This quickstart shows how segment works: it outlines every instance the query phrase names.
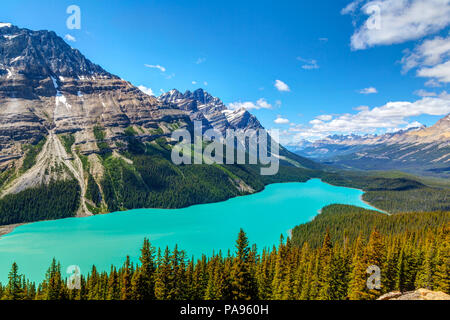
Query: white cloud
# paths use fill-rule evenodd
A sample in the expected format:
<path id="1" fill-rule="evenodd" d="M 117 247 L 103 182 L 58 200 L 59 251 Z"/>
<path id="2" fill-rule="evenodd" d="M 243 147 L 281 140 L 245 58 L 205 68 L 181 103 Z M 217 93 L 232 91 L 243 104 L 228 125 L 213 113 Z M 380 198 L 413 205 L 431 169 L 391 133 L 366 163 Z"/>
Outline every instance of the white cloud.
<path id="1" fill-rule="evenodd" d="M 325 37 L 321 37 L 323 38 L 319 38 L 319 41 L 324 42 L 328 42 L 329 39 Z"/>
<path id="2" fill-rule="evenodd" d="M 192 84 L 195 85 L 198 83 L 196 81 L 192 81 Z"/>
<path id="3" fill-rule="evenodd" d="M 316 118 L 323 121 L 330 121 L 333 117 L 330 115 L 319 115 L 321 116 L 317 116 Z"/>
<path id="4" fill-rule="evenodd" d="M 290 90 L 289 86 L 287 84 L 280 80 L 276 80 L 274 85 L 277 90 L 281 92 L 289 92 Z"/>
<path id="5" fill-rule="evenodd" d="M 430 92 L 422 89 L 418 90 L 417 89 L 414 93 L 415 95 L 423 97 L 428 97 L 434 96 L 438 95 L 434 92 Z"/>
<path id="6" fill-rule="evenodd" d="M 73 36 L 69 34 L 66 34 L 64 37 L 65 40 L 73 42 L 76 42 L 76 38 Z"/>
<path id="7" fill-rule="evenodd" d="M 196 62 L 194 63 L 199 64 L 201 64 L 205 62 L 206 60 L 206 58 L 198 58 Z"/>
<path id="8" fill-rule="evenodd" d="M 433 79 L 431 79 L 427 81 L 424 85 L 428 87 L 441 87 L 442 85 L 437 81 Z"/>
<path id="9" fill-rule="evenodd" d="M 401 61 L 403 65 L 403 72 L 407 72 L 413 68 L 417 68 L 417 76 L 428 78 L 432 78 L 433 82 L 427 82 L 426 85 L 437 86 L 435 85 L 438 81 L 446 83 L 450 82 L 450 36 L 443 38 L 438 36 L 432 39 L 425 40 L 412 51 L 405 51 L 405 54 Z"/>
<path id="10" fill-rule="evenodd" d="M 158 64 L 159 65 L 153 65 L 145 64 L 145 66 L 149 68 L 158 69 L 162 72 L 166 72 L 166 68 Z"/>
<path id="11" fill-rule="evenodd" d="M 343 14 L 355 14 L 358 8 L 361 13 L 369 17 L 355 31 L 351 38 L 351 45 L 352 49 L 357 50 L 364 49 L 378 45 L 388 45 L 418 39 L 441 30 L 450 24 L 450 0 L 378 0 L 374 1 L 370 0 L 358 0 L 351 3 L 340 12 Z"/>
<path id="12" fill-rule="evenodd" d="M 206 86 L 208 86 L 208 82 L 205 81 L 202 83 Z"/>
<path id="13" fill-rule="evenodd" d="M 323 138 L 332 134 L 355 134 L 380 133 L 395 130 L 418 126 L 416 122 L 409 123 L 408 118 L 423 115 L 427 115 L 442 116 L 450 113 L 450 95 L 444 92 L 437 97 L 425 97 L 414 102 L 401 101 L 395 102 L 390 102 L 380 107 L 376 107 L 371 109 L 367 107 L 361 108 L 356 114 L 346 113 L 337 115 L 330 120 L 323 118 L 319 119 L 320 116 L 310 122 L 310 126 L 301 127 L 297 126 L 289 129 L 292 143 L 297 143 L 301 140 L 307 139 L 312 140 Z"/>
<path id="14" fill-rule="evenodd" d="M 318 69 L 319 67 L 317 63 L 317 60 L 311 59 L 305 59 L 301 57 L 297 57 L 297 60 L 302 62 L 303 63 L 304 63 L 301 67 L 306 70 Z"/>
<path id="15" fill-rule="evenodd" d="M 341 10 L 341 14 L 346 15 L 344 14 L 349 14 L 354 13 L 360 4 L 363 0 L 357 0 L 349 3 L 346 7 Z"/>
<path id="16" fill-rule="evenodd" d="M 367 88 L 366 88 L 359 90 L 359 93 L 362 94 L 373 94 L 378 93 L 377 89 L 373 87 L 369 87 Z"/>
<path id="17" fill-rule="evenodd" d="M 279 115 L 278 115 L 276 119 L 275 118 L 274 123 L 279 124 L 288 124 L 291 122 L 288 119 L 284 118 Z"/>
<path id="18" fill-rule="evenodd" d="M 228 108 L 233 110 L 237 110 L 243 108 L 244 108 L 248 110 L 256 109 L 254 110 L 265 109 L 272 109 L 272 105 L 267 102 L 264 98 L 263 98 L 256 100 L 256 103 L 252 102 L 236 102 L 228 104 Z"/>
<path id="19" fill-rule="evenodd" d="M 154 96 L 154 94 L 151 88 L 148 88 L 142 85 L 141 85 L 137 87 L 139 88 L 137 89 L 139 89 L 144 93 L 150 96 Z"/>
<path id="20" fill-rule="evenodd" d="M 419 77 L 436 78 L 438 81 L 448 83 L 450 82 L 450 61 L 435 66 L 430 68 L 423 68 L 419 70 L 418 70 L 417 74 Z"/>

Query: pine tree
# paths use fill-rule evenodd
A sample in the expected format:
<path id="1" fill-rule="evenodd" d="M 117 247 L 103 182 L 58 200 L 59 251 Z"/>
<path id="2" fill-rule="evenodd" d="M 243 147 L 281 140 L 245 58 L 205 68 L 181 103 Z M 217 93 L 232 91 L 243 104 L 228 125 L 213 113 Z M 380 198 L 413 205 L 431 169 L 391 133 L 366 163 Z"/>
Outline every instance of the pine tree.
<path id="1" fill-rule="evenodd" d="M 364 261 L 367 267 L 371 267 L 372 266 L 377 267 L 381 272 L 385 262 L 386 256 L 384 243 L 381 234 L 375 229 L 370 236 L 368 244 L 365 252 Z M 377 298 L 381 293 L 381 289 L 367 289 L 367 298 L 372 300 Z M 381 283 L 381 277 L 380 280 Z"/>
<path id="2" fill-rule="evenodd" d="M 241 229 L 239 233 L 238 238 L 236 242 L 236 256 L 231 274 L 232 282 L 232 295 L 234 300 L 248 300 L 253 299 L 257 297 L 257 292 L 254 279 L 252 278 L 250 265 L 249 264 L 249 253 L 250 249 L 249 246 L 248 239 L 244 231 Z"/>
<path id="3" fill-rule="evenodd" d="M 149 300 L 154 299 L 155 295 L 154 290 L 154 278 L 156 267 L 154 259 L 155 253 L 155 249 L 151 245 L 148 239 L 146 238 L 142 247 L 141 252 L 140 260 L 141 264 L 140 272 L 139 274 L 142 282 L 141 291 L 139 294 L 143 300 Z"/>
<path id="4" fill-rule="evenodd" d="M 158 267 L 156 271 L 155 280 L 155 298 L 159 300 L 164 300 L 168 299 L 171 290 L 170 283 L 170 276 L 171 272 L 170 265 L 171 261 L 170 260 L 170 252 L 167 246 L 164 253 L 164 257 L 161 258 L 160 252 L 158 255 L 159 256 Z"/>
<path id="5" fill-rule="evenodd" d="M 332 277 L 332 269 L 333 251 L 333 247 L 330 235 L 327 229 L 323 243 L 322 247 L 319 254 L 319 277 L 318 281 L 320 287 L 318 295 L 318 300 L 328 300 L 332 299 L 331 285 Z"/>
<path id="6" fill-rule="evenodd" d="M 119 278 L 116 268 L 112 266 L 108 280 L 108 294 L 107 299 L 110 300 L 119 300 L 121 297 L 121 293 L 120 289 Z"/>
<path id="7" fill-rule="evenodd" d="M 45 284 L 46 284 L 44 292 L 44 300 L 58 300 L 64 297 L 63 293 L 65 286 L 64 282 L 62 280 L 60 269 L 61 269 L 60 264 L 56 262 L 56 259 L 54 258 L 47 272 L 46 277 Z"/>
<path id="8" fill-rule="evenodd" d="M 132 267 L 130 262 L 130 258 L 128 255 L 122 269 L 121 284 L 121 300 L 131 300 L 132 296 L 132 289 L 131 285 L 132 275 Z"/>
<path id="9" fill-rule="evenodd" d="M 450 294 L 450 226 L 443 228 L 439 234 L 440 242 L 438 245 L 436 256 L 436 271 L 434 276 L 434 280 L 436 289 L 444 292 Z"/>
<path id="10" fill-rule="evenodd" d="M 348 298 L 352 300 L 367 300 L 369 297 L 367 293 L 367 275 L 366 271 L 367 269 L 367 265 L 364 260 L 365 252 L 364 248 L 364 244 L 361 234 L 356 241 L 355 248 L 355 252 L 353 257 L 352 266 L 352 271 L 350 277 L 349 290 L 348 294 Z"/>
<path id="11" fill-rule="evenodd" d="M 5 298 L 7 300 L 22 300 L 24 296 L 24 291 L 22 285 L 22 280 L 21 282 L 22 277 L 19 273 L 18 270 L 19 270 L 18 266 L 16 262 L 14 262 L 8 275 L 8 279 L 9 279 L 8 283 L 6 287 Z"/>

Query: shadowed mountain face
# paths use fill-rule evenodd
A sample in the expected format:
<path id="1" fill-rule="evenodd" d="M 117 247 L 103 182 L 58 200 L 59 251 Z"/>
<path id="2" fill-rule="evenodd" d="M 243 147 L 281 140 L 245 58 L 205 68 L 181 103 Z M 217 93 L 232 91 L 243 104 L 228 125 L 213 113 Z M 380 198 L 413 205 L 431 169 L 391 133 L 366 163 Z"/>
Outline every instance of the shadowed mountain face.
<path id="1" fill-rule="evenodd" d="M 376 136 L 377 135 L 359 136 L 354 135 L 348 136 L 331 136 L 325 139 L 306 144 L 301 147 L 293 149 L 297 154 L 310 157 L 327 164 L 343 168 L 353 168 L 367 170 L 400 170 L 427 175 L 431 175 L 443 177 L 450 177 L 450 114 L 440 120 L 434 125 L 428 128 L 424 127 L 411 129 L 410 130 Z"/>
<path id="2" fill-rule="evenodd" d="M 191 196 L 193 202 L 216 201 L 235 195 L 254 191 L 263 186 L 256 176 L 252 187 L 239 178 L 244 174 L 249 182 L 250 174 L 243 171 L 237 172 L 211 168 L 198 172 L 190 168 L 184 169 L 191 172 L 180 172 L 170 162 L 170 136 L 173 131 L 180 128 L 192 129 L 194 120 L 202 121 L 204 129 L 214 128 L 225 135 L 227 129 L 262 129 L 258 120 L 245 109 L 228 110 L 221 100 L 200 89 L 193 92 L 188 91 L 183 94 L 175 89 L 157 98 L 146 94 L 128 82 L 106 71 L 86 58 L 77 50 L 72 48 L 53 32 L 28 30 L 1 23 L 0 32 L 0 216 L 29 203 L 22 193 L 32 188 L 39 188 L 40 192 L 47 192 L 45 187 L 56 181 L 72 181 L 82 194 L 78 214 L 85 215 L 95 211 L 117 210 L 139 206 L 150 206 L 173 207 L 192 204 L 182 198 L 190 196 L 184 191 L 172 197 L 173 203 L 168 204 L 166 192 L 177 182 L 181 191 L 189 185 L 188 176 L 198 178 L 199 193 Z M 281 159 L 295 159 L 284 163 L 290 166 L 305 167 L 316 164 L 282 149 Z M 130 193 L 128 200 L 122 197 L 130 180 L 140 188 Z M 227 182 L 222 188 L 232 190 L 223 193 L 214 179 Z M 208 185 L 218 187 L 216 191 L 203 195 L 198 194 L 208 191 Z M 17 198 L 8 198 L 8 207 L 2 204 L 6 196 L 17 195 Z M 161 182 L 171 179 L 172 186 Z M 31 216 L 28 220 L 39 219 Z"/>

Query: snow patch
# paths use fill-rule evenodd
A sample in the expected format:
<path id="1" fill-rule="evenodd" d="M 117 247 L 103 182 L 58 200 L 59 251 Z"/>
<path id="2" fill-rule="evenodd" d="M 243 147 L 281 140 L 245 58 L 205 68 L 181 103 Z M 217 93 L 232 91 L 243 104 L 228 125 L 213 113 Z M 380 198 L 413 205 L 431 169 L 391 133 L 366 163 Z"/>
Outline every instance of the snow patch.
<path id="1" fill-rule="evenodd" d="M 51 77 L 53 84 L 57 92 L 55 102 L 56 100 L 55 111 L 59 104 L 61 104 L 65 105 L 66 109 L 69 110 L 73 107 L 68 103 L 66 98 L 58 89 L 59 87 L 55 78 L 53 77 Z"/>
<path id="2" fill-rule="evenodd" d="M 20 35 L 18 34 L 14 35 L 4 35 L 3 37 L 9 40 L 11 40 L 17 37 L 18 36 Z"/>
<path id="3" fill-rule="evenodd" d="M 12 59 L 10 63 L 13 63 L 18 61 L 22 59 L 24 59 L 24 57 L 23 56 L 19 56 L 17 57 Z"/>
<path id="4" fill-rule="evenodd" d="M 13 25 L 10 23 L 0 23 L 0 28 L 6 27 L 10 27 Z"/>

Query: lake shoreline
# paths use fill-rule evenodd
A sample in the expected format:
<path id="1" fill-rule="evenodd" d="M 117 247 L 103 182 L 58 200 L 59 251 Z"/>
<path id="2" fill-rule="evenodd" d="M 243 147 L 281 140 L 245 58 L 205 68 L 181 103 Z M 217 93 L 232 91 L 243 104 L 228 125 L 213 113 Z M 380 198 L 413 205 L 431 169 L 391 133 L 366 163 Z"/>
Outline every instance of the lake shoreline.
<path id="1" fill-rule="evenodd" d="M 293 182 L 267 185 L 263 192 L 258 192 L 245 197 L 234 197 L 226 201 L 177 209 L 139 209 L 87 217 L 83 219 L 68 218 L 30 223 L 18 229 L 13 229 L 21 225 L 12 225 L 2 228 L 4 233 L 14 231 L 10 234 L 0 239 L 0 269 L 5 281 L 12 262 L 18 263 L 23 273 L 34 281 L 40 281 L 46 271 L 51 260 L 56 257 L 64 268 L 71 265 L 78 265 L 83 272 L 88 272 L 94 263 L 99 270 L 109 270 L 111 265 L 120 266 L 127 255 L 134 261 L 138 261 L 140 248 L 144 238 L 149 238 L 154 248 L 173 247 L 177 245 L 190 256 L 210 255 L 212 252 L 234 250 L 235 236 L 241 229 L 245 230 L 252 244 L 256 244 L 259 249 L 270 248 L 279 243 L 280 235 L 292 237 L 294 227 L 312 220 L 325 206 L 338 203 L 367 207 L 360 199 L 361 191 L 328 185 L 317 179 L 312 179 L 305 183 Z M 292 233 L 286 233 L 290 228 Z"/>
<path id="2" fill-rule="evenodd" d="M 59 220 L 64 219 L 79 218 L 83 218 L 87 216 L 73 216 L 75 217 L 61 218 L 62 219 L 42 220 L 6 225 L 0 226 L 0 239 L 4 236 L 14 231 L 18 227 L 29 224 L 33 223 Z M 281 184 L 296 183 L 306 183 L 311 180 L 317 179 L 326 184 L 332 186 L 337 187 L 341 187 L 343 186 L 337 186 L 324 181 L 319 178 L 311 178 L 306 181 L 302 182 L 298 182 L 292 181 L 271 183 L 264 186 L 264 188 L 259 191 L 250 194 L 234 196 L 222 201 L 214 202 L 209 203 L 215 203 L 225 202 L 231 199 L 237 198 L 249 195 L 257 194 L 263 192 L 269 185 L 281 183 Z M 173 210 L 187 208 L 199 205 L 208 204 L 208 203 L 197 203 L 199 204 L 194 204 L 184 207 L 166 209 L 168 208 L 136 208 L 125 210 L 124 211 L 134 210 L 138 209 L 162 209 Z M 376 207 L 363 199 L 363 195 L 360 196 L 361 201 L 370 206 L 386 214 L 390 215 L 389 213 Z M 364 192 L 365 191 L 357 188 L 349 187 L 343 187 L 347 188 L 356 190 Z M 111 212 L 101 213 L 101 215 L 106 215 L 118 211 Z M 287 230 L 287 234 L 291 235 L 292 229 Z M 320 214 L 321 208 L 318 213 Z"/>

